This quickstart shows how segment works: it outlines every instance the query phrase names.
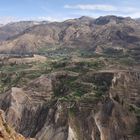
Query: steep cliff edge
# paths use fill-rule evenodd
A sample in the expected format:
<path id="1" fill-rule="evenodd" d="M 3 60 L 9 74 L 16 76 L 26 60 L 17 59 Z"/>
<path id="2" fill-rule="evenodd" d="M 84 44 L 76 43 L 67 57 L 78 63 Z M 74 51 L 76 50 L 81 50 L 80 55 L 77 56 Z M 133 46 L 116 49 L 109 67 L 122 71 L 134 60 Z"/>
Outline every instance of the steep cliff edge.
<path id="1" fill-rule="evenodd" d="M 42 75 L 42 76 L 30 82 L 26 87 L 22 88 L 13 87 L 11 90 L 4 94 L 0 94 L 0 107 L 5 111 L 6 115 L 6 120 L 11 126 L 15 127 L 16 131 L 22 134 L 27 137 L 33 137 L 39 140 L 140 140 L 140 128 L 139 130 L 140 118 L 140 72 L 136 71 L 109 71 L 89 72 L 83 75 L 78 76 L 74 73 L 61 71 L 46 75 Z"/>
<path id="2" fill-rule="evenodd" d="M 36 140 L 34 139 L 26 139 L 21 135 L 17 133 L 11 128 L 9 127 L 5 120 L 4 113 L 1 109 L 0 111 L 0 140 Z"/>

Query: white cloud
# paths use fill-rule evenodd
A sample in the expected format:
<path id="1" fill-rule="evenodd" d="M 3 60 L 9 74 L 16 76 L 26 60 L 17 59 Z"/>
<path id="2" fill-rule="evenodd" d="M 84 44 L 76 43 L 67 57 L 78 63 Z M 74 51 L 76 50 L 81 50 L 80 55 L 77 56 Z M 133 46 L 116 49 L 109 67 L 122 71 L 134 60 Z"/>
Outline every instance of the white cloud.
<path id="1" fill-rule="evenodd" d="M 138 12 L 140 12 L 140 9 L 135 8 L 131 7 L 121 7 L 116 9 L 118 10 L 116 11 L 126 14 L 124 13 L 129 14 L 130 12 L 130 14 Z"/>
<path id="2" fill-rule="evenodd" d="M 64 8 L 69 9 L 73 9 L 86 10 L 94 10 L 107 11 L 117 11 L 117 8 L 116 7 L 112 5 L 108 5 L 94 4 L 80 4 L 76 5 L 65 5 Z"/>
<path id="3" fill-rule="evenodd" d="M 140 18 L 140 11 L 138 12 L 136 12 L 129 14 L 124 15 L 126 16 L 129 17 L 127 16 L 134 18 Z"/>
<path id="4" fill-rule="evenodd" d="M 127 17 L 129 16 L 133 18 L 137 18 L 140 17 L 140 9 L 135 7 L 131 7 L 126 5 L 127 6 L 118 6 L 112 5 L 96 4 L 85 4 L 69 5 L 68 4 L 63 7 L 66 9 L 71 9 L 80 10 L 78 11 L 77 12 L 80 14 L 78 15 L 83 15 L 81 14 L 91 16 L 97 18 L 95 17 L 106 15 L 115 15 Z M 97 11 L 103 12 L 102 14 Z M 91 14 L 91 10 L 95 12 L 93 12 Z M 76 11 L 74 12 L 75 13 L 76 13 Z"/>
<path id="5" fill-rule="evenodd" d="M 0 17 L 0 24 L 6 24 L 11 22 L 26 21 L 51 21 L 49 22 L 59 21 L 57 22 L 63 21 L 67 19 L 70 19 L 70 17 L 61 17 L 63 16 L 59 17 L 55 17 L 47 16 L 33 17 L 25 17 L 23 18 L 8 16 L 6 17 Z"/>
<path id="6" fill-rule="evenodd" d="M 15 17 L 9 16 L 5 16 L 7 17 L 0 17 L 0 24 L 6 24 L 10 22 L 18 21 L 19 19 Z"/>
<path id="7" fill-rule="evenodd" d="M 40 17 L 34 18 L 34 20 L 38 20 L 41 21 L 45 20 L 53 22 L 54 21 L 59 21 L 61 19 L 49 16 L 44 16 Z"/>
<path id="8" fill-rule="evenodd" d="M 59 10 L 57 14 L 56 12 L 55 14 L 48 10 L 44 7 L 42 8 L 48 13 L 45 15 L 51 15 L 49 16 L 30 17 L 20 17 L 22 18 L 9 16 L 4 17 L 0 17 L 0 24 L 6 24 L 10 22 L 23 21 L 31 21 L 29 20 L 38 21 L 52 21 L 50 22 L 57 21 L 63 21 L 68 19 L 75 18 L 82 16 L 90 16 L 96 18 L 100 16 L 111 15 L 115 15 L 127 17 L 129 16 L 133 18 L 140 18 L 140 9 L 139 9 L 135 7 L 125 6 L 119 7 L 114 5 L 110 5 L 92 4 L 80 4 L 76 5 L 65 5 L 64 8 L 69 9 L 78 9 L 75 11 L 71 10 L 71 11 L 72 12 L 67 14 L 67 10 L 66 13 L 59 13 Z M 3 10 L 5 9 L 0 9 L 0 11 Z M 102 11 L 102 13 L 100 12 L 98 11 Z M 90 12 L 93 11 L 95 12 Z"/>

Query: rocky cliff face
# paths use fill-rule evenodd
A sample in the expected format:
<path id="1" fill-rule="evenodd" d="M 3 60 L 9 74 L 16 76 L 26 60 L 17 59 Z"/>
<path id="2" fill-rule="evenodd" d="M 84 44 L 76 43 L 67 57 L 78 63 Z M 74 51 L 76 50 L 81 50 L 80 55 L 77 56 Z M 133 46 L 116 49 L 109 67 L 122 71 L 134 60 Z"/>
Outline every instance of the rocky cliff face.
<path id="1" fill-rule="evenodd" d="M 53 73 L 48 75 L 44 75 L 30 82 L 26 87 L 22 88 L 13 87 L 11 90 L 4 94 L 0 94 L 0 108 L 4 110 L 6 114 L 6 121 L 12 126 L 20 133 L 27 137 L 32 137 L 41 140 L 107 140 L 139 140 L 140 138 L 139 134 L 140 114 L 139 115 L 140 107 L 140 91 L 139 87 L 140 83 L 140 73 L 136 71 L 102 71 L 100 72 L 96 72 L 88 73 L 80 77 L 81 83 L 86 87 L 91 87 L 95 90 L 89 90 L 79 98 L 76 94 L 72 95 L 69 89 L 70 85 L 66 82 L 71 79 L 69 78 L 74 78 L 76 76 L 72 73 L 61 72 Z M 80 91 L 81 84 L 79 88 Z"/>
<path id="2" fill-rule="evenodd" d="M 0 140 L 36 140 L 34 139 L 26 139 L 21 135 L 17 133 L 11 128 L 9 127 L 5 120 L 4 113 L 1 109 L 0 111 Z"/>

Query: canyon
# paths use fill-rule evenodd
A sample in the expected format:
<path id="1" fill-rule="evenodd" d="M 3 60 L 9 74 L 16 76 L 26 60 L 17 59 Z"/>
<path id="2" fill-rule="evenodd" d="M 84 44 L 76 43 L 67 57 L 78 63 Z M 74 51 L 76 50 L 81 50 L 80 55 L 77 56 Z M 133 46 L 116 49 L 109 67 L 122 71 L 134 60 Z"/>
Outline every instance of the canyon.
<path id="1" fill-rule="evenodd" d="M 112 16 L 106 16 L 95 19 L 88 17 L 83 17 L 76 19 L 72 19 L 62 22 L 41 22 L 34 25 L 31 21 L 29 25 L 25 22 L 17 23 L 13 26 L 25 23 L 22 29 L 12 36 L 8 34 L 5 38 L 1 38 L 0 49 L 0 108 L 2 113 L 0 113 L 0 139 L 6 140 L 10 137 L 14 140 L 30 139 L 41 140 L 140 140 L 140 51 L 140 24 L 138 20 L 127 18 Z M 7 27 L 2 26 L 0 29 L 0 34 Z M 12 131 L 11 133 L 7 132 L 4 124 Z"/>

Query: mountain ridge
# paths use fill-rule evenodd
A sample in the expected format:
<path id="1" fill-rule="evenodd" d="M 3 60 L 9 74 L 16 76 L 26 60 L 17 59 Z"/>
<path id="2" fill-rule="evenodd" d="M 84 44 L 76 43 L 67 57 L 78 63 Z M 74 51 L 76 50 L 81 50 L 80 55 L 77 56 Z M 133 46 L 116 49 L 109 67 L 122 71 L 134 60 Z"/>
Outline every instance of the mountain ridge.
<path id="1" fill-rule="evenodd" d="M 44 24 L 48 22 L 46 21 L 41 21 L 43 22 L 35 21 L 21 21 L 17 22 L 11 22 L 4 25 L 0 26 L 0 41 L 7 40 L 9 38 L 22 32 L 28 28 L 29 28 L 36 25 L 40 24 Z"/>
<path id="2" fill-rule="evenodd" d="M 88 17 L 83 16 L 83 17 L 76 19 L 67 20 L 63 22 L 49 22 L 32 26 L 22 31 L 17 34 L 10 37 L 7 40 L 1 41 L 0 48 L 0 52 L 3 53 L 21 53 L 19 52 L 28 53 L 38 53 L 40 49 L 46 49 L 51 46 L 57 48 L 57 46 L 66 47 L 79 48 L 90 49 L 90 48 L 96 52 L 96 49 L 101 50 L 100 53 L 101 53 L 107 50 L 105 49 L 111 48 L 116 50 L 116 48 L 121 50 L 128 51 L 130 47 L 131 48 L 134 48 L 139 46 L 140 42 L 140 23 L 135 20 L 128 17 L 126 18 L 114 16 L 106 16 L 95 19 Z"/>

